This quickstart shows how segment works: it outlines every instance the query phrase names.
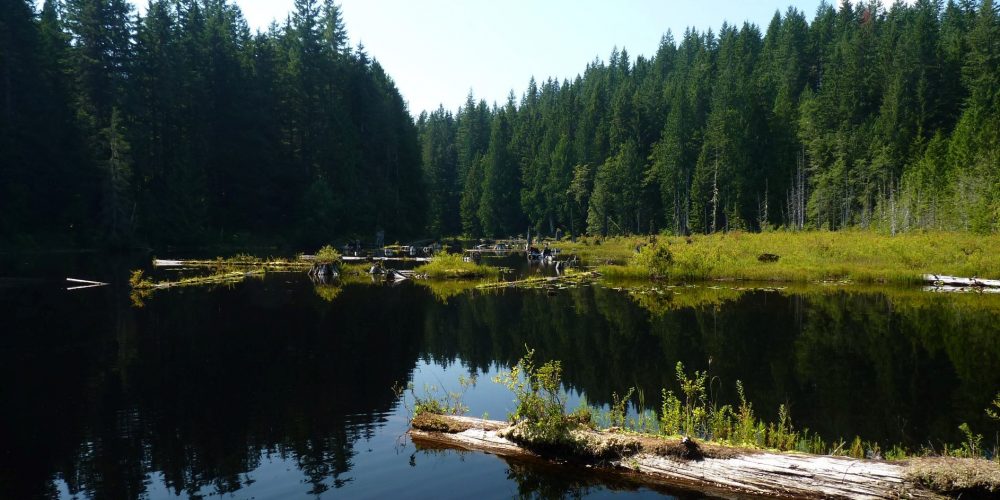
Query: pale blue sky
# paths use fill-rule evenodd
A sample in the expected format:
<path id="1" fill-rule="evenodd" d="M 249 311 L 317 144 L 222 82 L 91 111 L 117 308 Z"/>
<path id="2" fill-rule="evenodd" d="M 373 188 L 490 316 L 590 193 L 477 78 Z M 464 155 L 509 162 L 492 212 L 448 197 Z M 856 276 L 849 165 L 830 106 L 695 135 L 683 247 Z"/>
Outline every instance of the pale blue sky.
<path id="1" fill-rule="evenodd" d="M 631 57 L 654 54 L 662 35 L 670 29 L 678 41 L 687 27 L 718 30 L 724 21 L 740 24 L 747 20 L 765 29 L 774 13 L 795 5 L 811 21 L 821 0 L 400 0 L 339 0 L 353 47 L 362 41 L 370 55 L 378 59 L 397 84 L 413 115 L 438 108 L 439 103 L 453 111 L 463 104 L 470 89 L 489 103 L 503 103 L 511 89 L 520 97 L 532 76 L 541 81 L 549 77 L 573 79 L 594 58 L 606 59 L 614 47 L 626 48 Z M 234 0 L 241 7 L 252 29 L 264 29 L 273 20 L 283 21 L 293 8 L 293 0 Z M 148 0 L 132 0 L 143 8 Z"/>

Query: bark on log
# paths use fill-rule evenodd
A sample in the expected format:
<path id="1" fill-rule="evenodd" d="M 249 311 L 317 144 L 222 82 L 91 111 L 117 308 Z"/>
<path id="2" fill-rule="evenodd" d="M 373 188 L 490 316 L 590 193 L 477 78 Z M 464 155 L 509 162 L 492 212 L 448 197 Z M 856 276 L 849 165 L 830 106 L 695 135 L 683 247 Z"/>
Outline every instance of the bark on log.
<path id="1" fill-rule="evenodd" d="M 851 459 L 840 457 L 733 450 L 728 456 L 724 453 L 692 459 L 666 453 L 655 453 L 645 446 L 639 453 L 596 464 L 600 467 L 654 484 L 660 484 L 715 492 L 726 491 L 740 495 L 786 498 L 833 498 L 856 499 L 893 498 L 942 498 L 937 494 L 908 480 L 906 463 Z M 409 435 L 418 444 L 454 447 L 458 449 L 489 452 L 503 457 L 538 458 L 538 454 L 504 437 L 509 427 L 507 423 L 464 417 L 436 416 L 434 426 L 415 421 Z M 592 431 L 582 431 L 585 438 L 594 440 L 621 439 L 621 435 Z M 666 448 L 676 447 L 680 442 L 676 440 L 663 440 Z M 574 457 L 551 457 L 566 460 Z"/>

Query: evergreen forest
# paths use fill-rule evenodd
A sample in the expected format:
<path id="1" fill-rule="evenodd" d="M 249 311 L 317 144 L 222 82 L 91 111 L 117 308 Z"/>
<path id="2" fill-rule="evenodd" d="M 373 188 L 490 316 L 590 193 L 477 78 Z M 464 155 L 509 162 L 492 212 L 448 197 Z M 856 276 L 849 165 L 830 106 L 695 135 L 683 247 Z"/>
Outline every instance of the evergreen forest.
<path id="1" fill-rule="evenodd" d="M 519 99 L 512 90 L 506 102 L 489 104 L 471 94 L 455 113 L 442 107 L 414 118 L 390 76 L 362 46 L 350 47 L 341 12 L 334 0 L 297 0 L 287 19 L 254 33 L 232 0 L 151 0 L 141 15 L 128 0 L 47 0 L 39 7 L 31 0 L 0 0 L 0 246 L 110 246 L 282 243 L 303 248 L 384 229 L 391 240 L 463 234 L 476 237 L 534 232 L 576 234 L 707 233 L 732 230 L 865 228 L 890 233 L 919 229 L 998 231 L 1000 222 L 1000 13 L 992 0 L 921 0 L 884 7 L 879 0 L 821 4 L 812 18 L 793 8 L 775 15 L 764 31 L 752 24 L 663 36 L 655 55 L 633 57 L 623 48 L 590 63 L 574 79 L 531 81 Z"/>
<path id="2" fill-rule="evenodd" d="M 688 30 L 677 40 L 668 31 L 654 56 L 632 58 L 625 49 L 613 51 L 607 61 L 593 61 L 574 80 L 531 80 L 520 100 L 512 93 L 505 104 L 491 106 L 470 94 L 465 105 L 454 114 L 442 108 L 419 118 L 425 181 L 428 186 L 428 225 L 432 234 L 504 235 L 532 228 L 542 233 L 638 234 L 664 231 L 683 234 L 736 230 L 865 228 L 889 233 L 917 229 L 997 231 L 1000 218 L 1000 20 L 993 0 L 918 0 L 885 8 L 880 1 L 868 0 L 838 5 L 822 3 L 811 20 L 795 8 L 776 14 L 763 32 L 755 25 L 723 25 L 718 32 Z"/>
<path id="3" fill-rule="evenodd" d="M 417 129 L 394 82 L 362 47 L 350 48 L 340 9 L 332 0 L 296 0 L 294 10 L 282 24 L 274 23 L 264 32 L 252 33 L 239 8 L 229 0 L 151 0 L 142 16 L 128 0 L 46 0 L 38 13 L 27 0 L 0 0 L 0 244 L 60 246 L 162 244 L 188 245 L 275 242 L 315 246 L 340 234 L 373 233 L 376 226 L 394 234 L 414 234 L 423 230 L 424 194 L 418 189 L 421 173 Z"/>

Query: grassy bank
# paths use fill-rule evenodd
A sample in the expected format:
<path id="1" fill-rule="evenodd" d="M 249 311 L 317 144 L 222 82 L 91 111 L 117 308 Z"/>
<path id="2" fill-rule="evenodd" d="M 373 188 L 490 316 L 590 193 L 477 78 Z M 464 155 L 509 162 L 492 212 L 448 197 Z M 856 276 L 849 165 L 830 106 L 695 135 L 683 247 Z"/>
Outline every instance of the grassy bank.
<path id="1" fill-rule="evenodd" d="M 602 272 L 607 276 L 644 278 L 657 277 L 680 281 L 728 279 L 739 280 L 796 282 L 842 280 L 866 283 L 918 283 L 924 273 L 1000 279 L 1000 251 L 1000 235 L 985 236 L 955 232 L 910 233 L 894 236 L 862 231 L 804 232 L 731 233 L 685 237 L 614 238 L 601 241 L 590 239 L 574 244 L 558 244 L 566 252 L 576 252 L 590 264 L 603 265 Z"/>
<path id="2" fill-rule="evenodd" d="M 464 261 L 462 255 L 458 254 L 442 254 L 435 257 L 428 263 L 418 267 L 414 271 L 419 274 L 425 274 L 428 278 L 435 279 L 463 279 L 463 280 L 496 276 L 498 269 L 488 266 Z"/>

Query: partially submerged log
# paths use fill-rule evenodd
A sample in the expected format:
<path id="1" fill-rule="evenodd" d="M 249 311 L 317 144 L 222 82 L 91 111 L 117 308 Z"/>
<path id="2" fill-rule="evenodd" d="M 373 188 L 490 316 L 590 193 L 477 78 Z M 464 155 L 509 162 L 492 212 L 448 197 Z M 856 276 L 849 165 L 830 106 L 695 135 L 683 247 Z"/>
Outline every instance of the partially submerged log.
<path id="1" fill-rule="evenodd" d="M 108 286 L 108 283 L 79 279 L 70 278 L 66 278 L 66 282 L 75 285 L 66 288 L 67 291 L 72 291 L 92 288 Z"/>
<path id="2" fill-rule="evenodd" d="M 158 290 L 190 286 L 218 285 L 219 284 L 233 284 L 241 282 L 248 277 L 261 276 L 265 275 L 265 270 L 261 269 L 252 269 L 254 270 L 228 272 L 215 274 L 207 276 L 201 276 L 185 278 L 177 281 L 170 281 L 154 282 L 146 280 L 138 280 L 132 284 L 133 289 L 141 291 Z"/>
<path id="3" fill-rule="evenodd" d="M 393 257 L 382 257 L 360 256 L 342 256 L 341 259 L 345 262 L 413 262 L 424 263 L 432 261 L 433 257 L 411 257 L 407 256 Z"/>
<path id="4" fill-rule="evenodd" d="M 309 271 L 315 263 L 309 259 L 289 260 L 275 259 L 238 258 L 224 259 L 219 258 L 212 260 L 181 260 L 153 259 L 153 268 L 198 268 L 221 269 L 260 268 L 275 272 L 288 271 Z"/>
<path id="5" fill-rule="evenodd" d="M 587 450 L 594 450 L 590 456 L 558 456 L 558 450 L 542 453 L 518 443 L 517 427 L 503 422 L 465 417 L 421 415 L 414 419 L 410 435 L 416 445 L 432 447 L 446 446 L 466 450 L 489 452 L 503 457 L 526 458 L 551 458 L 559 460 L 590 460 L 599 468 L 650 483 L 710 491 L 726 491 L 734 494 L 786 498 L 836 498 L 857 499 L 880 498 L 937 498 L 957 491 L 934 491 L 927 487 L 934 484 L 915 472 L 918 468 L 910 462 L 891 462 L 789 453 L 778 453 L 740 449 L 673 439 L 594 431 L 583 429 L 571 431 L 576 442 L 584 442 Z M 984 460 L 962 460 L 962 470 L 984 467 L 987 475 L 995 478 L 997 465 Z M 995 495 L 996 483 L 984 488 L 980 485 L 961 491 Z M 915 462 L 926 468 L 934 459 L 922 459 Z"/>
<path id="6" fill-rule="evenodd" d="M 975 277 L 968 278 L 931 274 L 925 274 L 923 277 L 924 281 L 939 287 L 966 288 L 1000 288 L 1000 280 L 982 279 Z"/>
<path id="7" fill-rule="evenodd" d="M 481 284 L 477 288 L 483 290 L 513 288 L 543 288 L 562 285 L 563 284 L 577 284 L 591 282 L 600 277 L 599 273 L 595 271 L 588 271 L 572 274 L 565 274 L 557 276 L 539 277 L 532 277 L 521 280 L 513 281 L 500 281 Z"/>

